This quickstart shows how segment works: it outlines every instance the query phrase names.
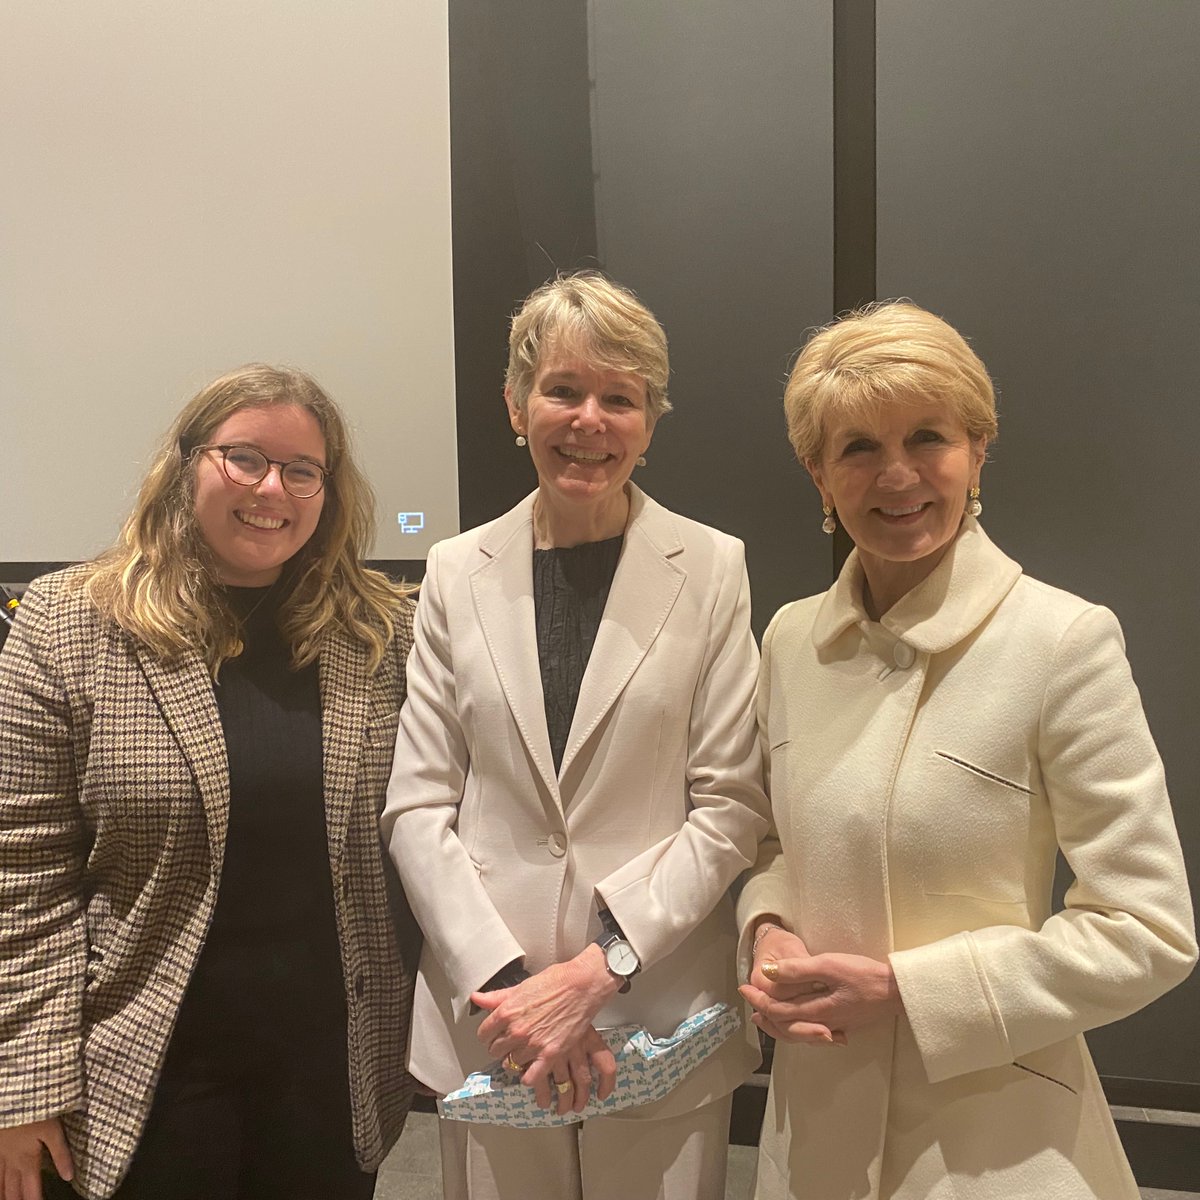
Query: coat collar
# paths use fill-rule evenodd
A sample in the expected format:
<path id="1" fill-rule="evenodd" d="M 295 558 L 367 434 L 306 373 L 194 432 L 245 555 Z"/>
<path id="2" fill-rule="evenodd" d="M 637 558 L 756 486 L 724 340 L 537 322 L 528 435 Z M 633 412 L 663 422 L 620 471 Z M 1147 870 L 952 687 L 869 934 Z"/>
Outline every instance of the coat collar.
<path id="1" fill-rule="evenodd" d="M 630 511 L 621 555 L 584 677 L 561 768 L 562 777 L 618 696 L 655 639 L 682 588 L 686 572 L 672 560 L 684 547 L 676 518 L 630 483 Z M 484 561 L 471 572 L 470 581 L 478 619 L 520 735 L 538 772 L 553 797 L 562 804 L 546 726 L 532 587 L 533 509 L 536 491 L 490 526 L 479 541 Z"/>
<path id="2" fill-rule="evenodd" d="M 1006 596 L 1022 573 L 1020 566 L 995 546 L 974 518 L 967 515 L 953 545 L 932 573 L 902 598 L 883 616 L 879 624 L 895 637 L 924 652 L 937 653 L 952 647 L 976 629 Z M 862 602 L 864 574 L 857 550 L 851 552 L 834 586 L 825 594 L 813 625 L 813 640 L 818 649 L 826 648 L 850 626 L 863 626 L 870 621 Z"/>

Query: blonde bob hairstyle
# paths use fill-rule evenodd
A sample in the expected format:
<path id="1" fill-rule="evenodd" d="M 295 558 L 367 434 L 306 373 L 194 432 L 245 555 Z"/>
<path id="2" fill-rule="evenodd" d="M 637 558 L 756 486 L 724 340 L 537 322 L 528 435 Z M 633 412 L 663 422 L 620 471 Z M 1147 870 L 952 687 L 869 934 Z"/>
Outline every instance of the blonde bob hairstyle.
<path id="1" fill-rule="evenodd" d="M 524 411 L 542 357 L 550 349 L 570 350 L 597 367 L 637 375 L 646 385 L 648 423 L 652 424 L 672 408 L 667 396 L 669 368 L 667 338 L 656 318 L 631 291 L 593 270 L 560 275 L 540 286 L 528 296 L 512 320 L 505 388 L 516 410 Z"/>
<path id="2" fill-rule="evenodd" d="M 243 652 L 240 624 L 217 577 L 214 560 L 195 519 L 196 448 L 210 441 L 217 428 L 236 412 L 249 408 L 297 405 L 313 415 L 324 437 L 328 471 L 321 517 L 311 539 L 282 569 L 280 622 L 297 668 L 317 659 L 327 632 L 339 627 L 366 647 L 370 671 L 378 666 L 393 635 L 398 604 L 412 590 L 362 566 L 374 533 L 374 500 L 370 487 L 351 457 L 347 428 L 340 410 L 312 378 L 294 369 L 252 363 L 225 375 L 202 389 L 182 410 L 153 459 L 134 506 L 115 545 L 92 562 L 81 576 L 81 586 L 99 611 L 164 660 L 174 660 L 195 648 L 215 676 L 223 662 Z"/>
<path id="3" fill-rule="evenodd" d="M 986 445 L 996 437 L 998 431 L 994 388 L 985 366 L 960 334 L 940 318 L 904 299 L 872 304 L 848 314 L 811 334 L 794 364 L 785 389 L 784 403 L 789 439 L 801 463 L 819 463 L 832 420 L 873 414 L 887 404 L 919 405 L 930 402 L 945 404 L 962 422 L 971 440 Z"/>

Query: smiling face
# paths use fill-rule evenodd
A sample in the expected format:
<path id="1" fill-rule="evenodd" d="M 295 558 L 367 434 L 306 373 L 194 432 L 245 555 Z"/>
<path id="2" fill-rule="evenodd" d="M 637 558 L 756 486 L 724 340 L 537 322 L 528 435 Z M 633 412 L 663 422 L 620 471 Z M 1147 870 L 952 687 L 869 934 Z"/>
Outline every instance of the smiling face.
<path id="1" fill-rule="evenodd" d="M 645 382 L 637 375 L 594 365 L 582 355 L 551 346 L 540 361 L 525 405 L 518 409 L 509 391 L 506 395 L 512 429 L 526 437 L 539 480 L 541 495 L 549 506 L 564 511 L 572 511 L 592 524 L 604 524 L 604 518 L 625 503 L 624 489 L 638 458 L 650 445 L 653 423 L 648 412 Z"/>
<path id="2" fill-rule="evenodd" d="M 820 460 L 805 462 L 827 506 L 832 507 L 858 549 L 874 592 L 877 577 L 901 567 L 910 587 L 931 572 L 959 531 L 969 489 L 978 484 L 986 447 L 970 439 L 962 421 L 946 404 L 912 405 L 885 402 L 873 413 L 835 418 L 826 433 Z"/>
<path id="3" fill-rule="evenodd" d="M 299 551 L 314 534 L 324 505 L 325 491 L 306 499 L 295 499 L 282 486 L 278 467 L 272 466 L 259 484 L 247 486 L 232 482 L 224 472 L 220 451 L 206 450 L 195 456 L 195 515 L 201 533 L 216 561 L 218 577 L 223 584 L 249 587 L 270 585 L 279 577 L 283 564 Z M 325 441 L 315 417 L 305 409 L 291 404 L 241 409 L 225 420 L 206 440 L 207 444 L 252 446 L 269 459 L 282 463 L 302 458 L 327 467 Z"/>

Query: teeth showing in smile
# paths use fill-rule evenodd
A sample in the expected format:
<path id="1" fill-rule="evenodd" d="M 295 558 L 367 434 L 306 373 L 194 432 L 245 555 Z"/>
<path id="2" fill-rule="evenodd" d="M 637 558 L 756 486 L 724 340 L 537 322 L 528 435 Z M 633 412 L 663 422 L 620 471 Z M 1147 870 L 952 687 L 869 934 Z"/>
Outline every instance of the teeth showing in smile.
<path id="1" fill-rule="evenodd" d="M 587 451 L 576 447 L 562 446 L 557 449 L 563 456 L 584 462 L 596 463 L 605 461 L 609 456 L 607 452 L 599 452 Z"/>
<path id="2" fill-rule="evenodd" d="M 881 507 L 880 510 L 884 515 L 891 516 L 904 516 L 913 514 L 922 510 L 926 506 L 923 504 L 919 504 L 903 508 L 887 508 Z"/>
<path id="3" fill-rule="evenodd" d="M 237 511 L 236 515 L 241 522 L 255 528 L 267 530 L 277 530 L 283 528 L 286 523 L 282 518 L 271 518 L 251 513 Z"/>

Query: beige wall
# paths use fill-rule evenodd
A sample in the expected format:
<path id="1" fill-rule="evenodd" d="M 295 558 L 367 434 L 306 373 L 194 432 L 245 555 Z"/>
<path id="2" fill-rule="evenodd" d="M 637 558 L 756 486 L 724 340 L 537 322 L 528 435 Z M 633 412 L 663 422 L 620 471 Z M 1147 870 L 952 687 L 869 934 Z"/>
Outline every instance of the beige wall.
<path id="1" fill-rule="evenodd" d="M 50 561 L 87 557 L 112 539 L 151 449 L 182 402 L 210 378 L 249 359 L 291 363 L 312 372 L 344 405 L 358 430 L 360 451 L 380 498 L 379 557 L 421 558 L 432 541 L 458 530 L 453 381 L 446 0 L 214 0 L 185 4 L 124 0 L 9 2 L 0 7 L 0 506 L 0 561 Z M 426 511 L 425 534 L 402 537 L 395 514 L 410 509 Z"/>

